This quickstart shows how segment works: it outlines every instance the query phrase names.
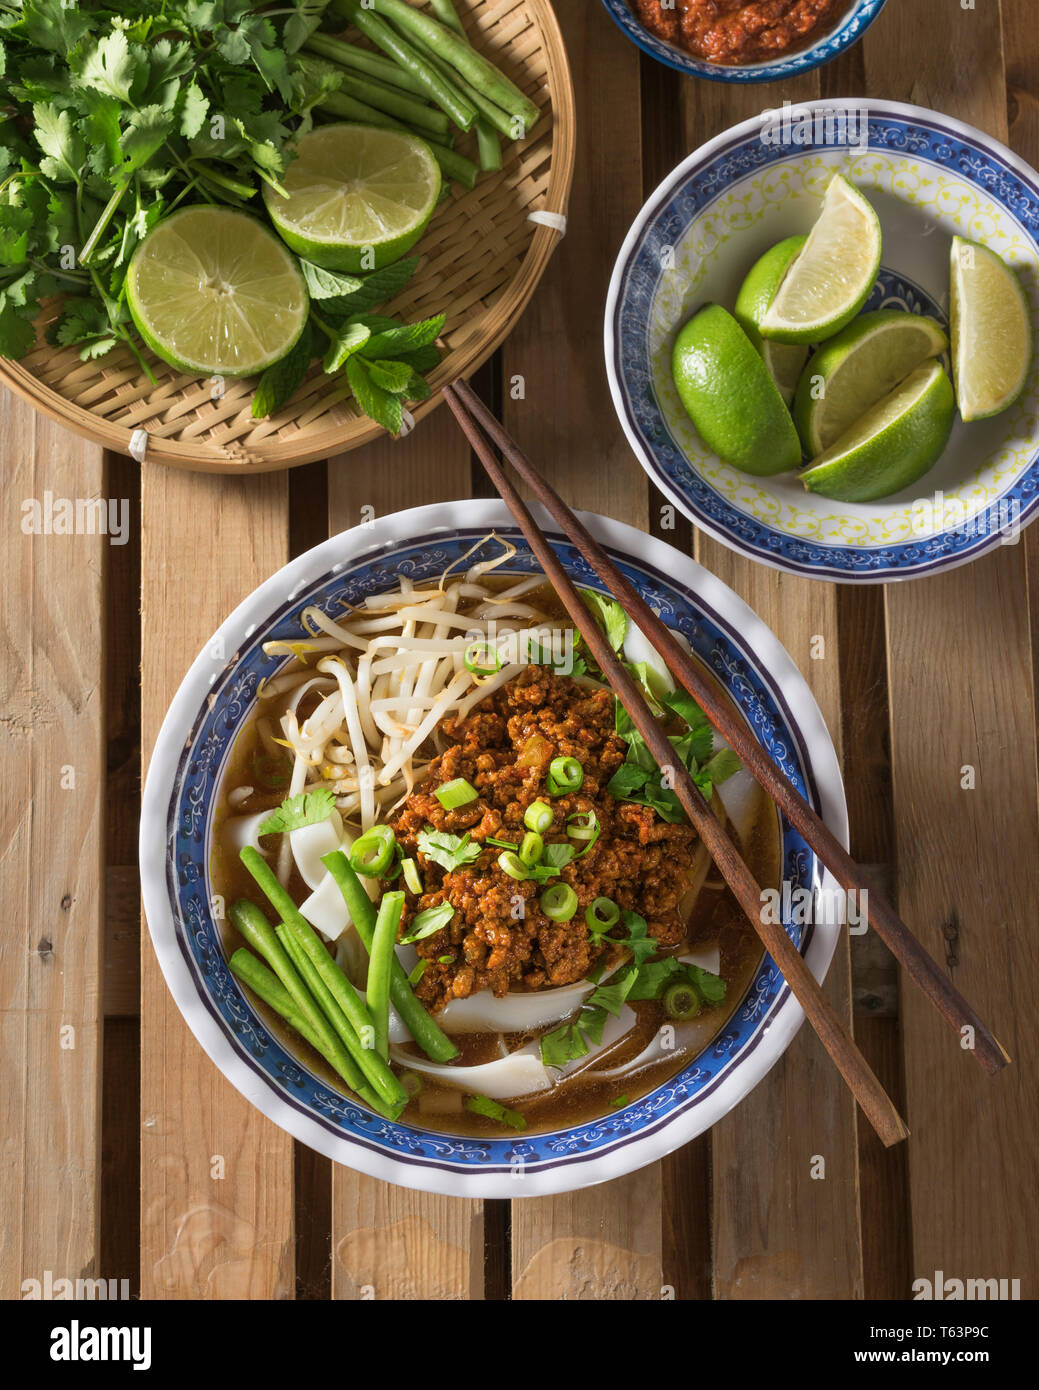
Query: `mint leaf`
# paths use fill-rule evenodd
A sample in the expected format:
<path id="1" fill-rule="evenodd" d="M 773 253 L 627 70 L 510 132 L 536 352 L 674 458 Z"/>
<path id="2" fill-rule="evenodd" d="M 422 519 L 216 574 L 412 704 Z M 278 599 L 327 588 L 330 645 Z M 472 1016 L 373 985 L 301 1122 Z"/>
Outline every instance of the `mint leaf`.
<path id="1" fill-rule="evenodd" d="M 408 364 L 391 360 L 370 361 L 368 369 L 371 379 L 375 384 L 391 394 L 403 395 L 407 390 L 414 374 Z"/>
<path id="2" fill-rule="evenodd" d="M 353 355 L 347 359 L 346 372 L 348 381 L 360 409 L 394 436 L 400 433 L 403 419 L 401 402 L 398 397 L 387 392 L 372 381 L 367 364 L 361 355 Z"/>
<path id="3" fill-rule="evenodd" d="M 365 347 L 364 356 L 371 359 L 397 357 L 433 343 L 443 329 L 446 315 L 441 315 L 413 324 L 398 324 L 381 332 L 375 332 Z"/>
<path id="4" fill-rule="evenodd" d="M 341 296 L 328 306 L 336 312 L 362 313 L 375 308 L 393 298 L 410 280 L 419 263 L 417 256 L 400 260 L 362 277 L 341 277 L 354 280 L 354 286 L 338 292 Z M 415 349 L 415 353 L 428 353 L 432 345 L 426 344 Z M 431 365 L 439 361 L 439 353 L 434 347 L 435 359 Z M 428 370 L 428 366 L 423 367 L 413 362 L 417 370 Z M 394 320 L 386 320 L 394 328 L 399 327 Z"/>
<path id="5" fill-rule="evenodd" d="M 308 319 L 301 336 L 287 355 L 262 372 L 252 403 L 251 412 L 254 418 L 261 418 L 275 414 L 293 395 L 305 379 L 312 356 L 312 331 Z"/>
<path id="6" fill-rule="evenodd" d="M 323 370 L 330 375 L 339 370 L 370 338 L 370 331 L 361 324 L 351 323 L 333 336 L 323 359 Z"/>
<path id="7" fill-rule="evenodd" d="M 289 798 L 260 824 L 258 833 L 262 835 L 288 832 L 329 819 L 335 809 L 335 796 L 329 789 L 321 788 Z"/>
<path id="8" fill-rule="evenodd" d="M 301 260 L 300 265 L 311 299 L 322 300 L 348 296 L 361 287 L 364 283 L 361 277 L 343 274 L 328 270 L 306 260 Z"/>

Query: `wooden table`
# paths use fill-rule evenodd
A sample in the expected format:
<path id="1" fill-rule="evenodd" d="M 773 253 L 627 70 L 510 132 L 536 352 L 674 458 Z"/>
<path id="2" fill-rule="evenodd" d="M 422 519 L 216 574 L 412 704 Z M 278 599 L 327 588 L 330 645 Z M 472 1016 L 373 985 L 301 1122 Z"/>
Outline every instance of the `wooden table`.
<path id="1" fill-rule="evenodd" d="M 557 0 L 576 83 L 580 137 L 569 229 L 525 317 L 477 384 L 570 503 L 642 526 L 694 555 L 740 593 L 778 634 L 812 686 L 843 758 L 855 855 L 895 889 L 902 913 L 1011 1050 L 1017 1065 L 987 1081 L 869 935 L 841 943 L 827 987 L 913 1129 L 908 1145 L 881 1152 L 808 1029 L 738 1111 L 669 1160 L 608 1185 L 548 1199 L 482 1202 L 419 1195 L 331 1166 L 269 1123 L 226 1083 L 181 1023 L 139 924 L 136 854 L 139 779 L 171 695 L 201 643 L 242 597 L 294 554 L 361 519 L 362 505 L 384 511 L 486 491 L 446 409 L 424 420 L 411 438 L 286 473 L 224 480 L 103 455 L 5 394 L 3 414 L 3 897 L 0 1140 L 0 1295 L 18 1298 L 25 1278 L 124 1277 L 143 1298 L 907 1298 L 916 1276 L 1019 1277 L 1022 1298 L 1039 1295 L 1037 944 L 1036 654 L 1039 649 L 1039 528 L 965 569 L 889 588 L 836 588 L 759 568 L 671 519 L 627 448 L 608 398 L 599 341 L 606 281 L 622 238 L 645 196 L 686 152 L 724 128 L 784 99 L 875 94 L 920 103 L 975 123 L 1039 164 L 1039 39 L 1032 0 L 893 0 L 861 44 L 832 65 L 780 89 L 688 81 L 640 56 L 591 0 Z M 127 499 L 130 543 L 111 546 L 103 536 L 23 535 L 23 501 L 53 497 Z"/>

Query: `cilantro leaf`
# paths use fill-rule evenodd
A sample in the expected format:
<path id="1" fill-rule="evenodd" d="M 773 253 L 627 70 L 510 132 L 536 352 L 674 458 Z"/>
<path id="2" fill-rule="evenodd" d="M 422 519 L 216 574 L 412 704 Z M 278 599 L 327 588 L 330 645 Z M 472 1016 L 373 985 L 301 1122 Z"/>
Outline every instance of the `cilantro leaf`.
<path id="1" fill-rule="evenodd" d="M 330 817 L 335 809 L 335 796 L 328 788 L 321 788 L 287 799 L 260 824 L 258 833 L 262 835 L 287 832 L 324 821 Z"/>
<path id="2" fill-rule="evenodd" d="M 469 833 L 462 837 L 446 832 L 436 831 L 431 827 L 419 832 L 416 838 L 418 849 L 426 858 L 436 863 L 448 872 L 452 872 L 478 859 L 482 851 L 482 846 L 471 838 Z"/>
<path id="3" fill-rule="evenodd" d="M 696 965 L 690 965 L 686 966 L 686 973 L 692 983 L 707 1003 L 717 1003 L 724 999 L 727 991 L 726 982 L 720 977 Z"/>
<path id="4" fill-rule="evenodd" d="M 607 985 L 600 984 L 587 1001 L 588 1006 L 601 1008 L 618 1018 L 623 1006 L 637 980 L 639 969 L 637 965 L 628 969 L 612 983 Z"/>
<path id="5" fill-rule="evenodd" d="M 73 124 L 72 116 L 68 110 L 59 110 L 53 103 L 37 102 L 33 108 L 35 138 L 46 157 L 40 161 L 41 170 L 56 182 L 79 183 L 86 152 L 83 138 Z"/>
<path id="6" fill-rule="evenodd" d="M 35 333 L 32 323 L 20 315 L 7 301 L 0 303 L 0 355 L 12 358 L 20 358 L 30 351 L 35 341 Z"/>
<path id="7" fill-rule="evenodd" d="M 423 910 L 413 918 L 410 925 L 411 929 L 404 937 L 400 938 L 400 944 L 410 944 L 429 937 L 443 929 L 451 920 L 455 913 L 454 905 L 445 900 L 437 906 Z"/>
<path id="8" fill-rule="evenodd" d="M 682 967 L 675 957 L 669 956 L 657 961 L 647 962 L 640 967 L 637 978 L 628 994 L 628 1001 L 632 1002 L 659 998 L 668 984 L 675 975 L 682 972 Z"/>
<path id="9" fill-rule="evenodd" d="M 621 650 L 628 628 L 628 616 L 621 606 L 616 600 L 589 589 L 579 590 L 582 599 L 604 631 L 611 646 L 616 653 Z"/>

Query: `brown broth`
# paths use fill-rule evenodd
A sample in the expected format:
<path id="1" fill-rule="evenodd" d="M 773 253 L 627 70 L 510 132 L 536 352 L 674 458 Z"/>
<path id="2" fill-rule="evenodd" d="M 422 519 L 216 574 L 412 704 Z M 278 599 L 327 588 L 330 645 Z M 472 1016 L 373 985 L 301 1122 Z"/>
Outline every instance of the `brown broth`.
<path id="1" fill-rule="evenodd" d="M 760 942 L 716 868 L 712 865 L 689 918 L 687 945 L 717 944 L 720 951 L 720 972 L 727 985 L 726 999 L 717 1005 L 705 1005 L 694 1020 L 669 1021 L 662 1001 L 636 1001 L 630 1005 L 636 1016 L 636 1027 L 607 1053 L 610 1069 L 636 1057 L 666 1023 L 673 1029 L 674 1046 L 667 1055 L 620 1079 L 596 1080 L 579 1072 L 560 1081 L 551 1092 L 501 1103 L 523 1115 L 528 1134 L 563 1128 L 606 1116 L 620 1097 L 633 1102 L 674 1076 L 719 1034 L 735 1013 L 764 956 Z M 254 759 L 263 750 L 253 715 L 236 742 L 221 791 L 210 860 L 213 893 L 227 904 L 243 896 L 267 911 L 267 906 L 247 870 L 222 846 L 222 827 L 228 818 L 277 807 L 285 796 L 283 789 L 257 787 Z M 464 1092 L 438 1084 L 423 1073 L 423 1090 L 406 1108 L 401 1121 L 446 1134 L 493 1137 L 515 1134 L 515 1130 L 464 1109 Z M 751 809 L 748 834 L 741 838 L 730 823 L 728 828 L 757 881 L 766 885 L 779 883 L 781 860 L 780 826 L 776 807 L 759 787 L 748 786 Z M 249 997 L 268 1030 L 330 1087 L 346 1094 L 346 1086 L 321 1055 L 316 1053 L 264 1003 Z M 498 1033 L 455 1035 L 460 1065 L 476 1065 L 498 1057 Z M 545 585 L 523 597 L 570 626 L 557 596 Z M 225 954 L 229 957 L 243 942 L 225 912 L 220 924 Z M 288 888 L 295 901 L 302 901 L 308 891 L 294 867 Z M 230 791 L 244 784 L 258 788 L 232 809 L 227 800 Z M 505 1036 L 510 1051 L 537 1035 Z M 515 582 L 515 576 L 483 580 L 498 588 Z M 727 701 L 713 675 L 703 668 L 714 688 Z"/>

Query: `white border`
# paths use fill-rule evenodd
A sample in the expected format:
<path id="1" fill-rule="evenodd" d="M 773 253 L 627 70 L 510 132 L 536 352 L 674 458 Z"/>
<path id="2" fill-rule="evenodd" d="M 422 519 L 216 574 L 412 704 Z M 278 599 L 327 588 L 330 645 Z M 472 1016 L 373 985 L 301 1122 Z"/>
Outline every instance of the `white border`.
<path id="1" fill-rule="evenodd" d="M 604 320 L 604 347 L 609 388 L 616 413 L 631 448 L 649 478 L 697 528 L 735 552 L 771 569 L 824 582 L 855 584 L 899 583 L 931 576 L 978 560 L 1005 542 L 997 530 L 984 545 L 969 554 L 922 562 L 918 568 L 817 573 L 809 565 L 795 566 L 744 545 L 736 535 L 696 513 L 686 497 L 653 466 L 624 405 L 620 381 L 615 368 L 616 346 L 613 324 L 624 278 L 623 272 L 634 245 L 663 202 L 697 165 L 707 163 L 721 148 L 759 129 L 763 112 L 729 128 L 695 150 L 667 175 L 644 203 L 631 226 L 617 255 L 608 289 Z M 909 120 L 938 123 L 989 149 L 1031 184 L 1039 189 L 1039 173 L 1005 146 L 977 128 L 938 111 L 909 104 L 874 98 L 837 98 L 794 102 L 794 110 L 864 108 L 870 117 L 889 115 Z M 836 544 L 829 547 L 835 552 L 861 548 Z M 800 538 L 789 535 L 791 545 Z"/>
<path id="2" fill-rule="evenodd" d="M 236 651 L 295 592 L 301 592 L 330 570 L 360 561 L 365 555 L 438 530 L 450 535 L 463 526 L 489 530 L 514 524 L 504 502 L 467 500 L 402 511 L 335 536 L 292 561 L 256 589 L 219 628 L 195 660 L 172 701 L 153 750 L 143 794 L 140 836 L 140 873 L 145 912 L 156 956 L 177 1006 L 203 1050 L 238 1091 L 272 1121 L 317 1152 L 375 1178 L 443 1195 L 485 1198 L 549 1195 L 613 1179 L 660 1159 L 712 1126 L 749 1093 L 781 1056 L 804 1020 L 801 1008 L 790 994 L 772 1014 L 755 1049 L 737 1062 L 703 1101 L 646 1136 L 590 1159 L 579 1154 L 545 1172 L 526 1171 L 521 1182 L 507 1174 L 487 1174 L 469 1167 L 451 1171 L 376 1153 L 346 1136 L 337 1137 L 292 1107 L 238 1057 L 225 1032 L 203 1002 L 177 944 L 166 884 L 168 815 L 177 767 L 196 719 L 211 689 L 214 665 L 210 650 Z M 837 758 L 819 708 L 790 655 L 761 620 L 733 591 L 693 560 L 633 527 L 588 513 L 578 513 L 602 544 L 673 577 L 732 625 L 781 692 L 803 739 L 807 763 L 818 789 L 822 817 L 845 847 L 848 842 L 847 811 Z M 816 978 L 822 981 L 834 953 L 840 927 L 816 925 L 806 959 Z M 839 891 L 835 880 L 824 872 L 820 886 L 832 893 Z M 549 517 L 534 507 L 539 523 L 552 530 Z"/>

